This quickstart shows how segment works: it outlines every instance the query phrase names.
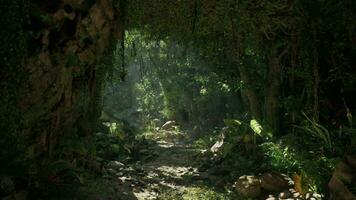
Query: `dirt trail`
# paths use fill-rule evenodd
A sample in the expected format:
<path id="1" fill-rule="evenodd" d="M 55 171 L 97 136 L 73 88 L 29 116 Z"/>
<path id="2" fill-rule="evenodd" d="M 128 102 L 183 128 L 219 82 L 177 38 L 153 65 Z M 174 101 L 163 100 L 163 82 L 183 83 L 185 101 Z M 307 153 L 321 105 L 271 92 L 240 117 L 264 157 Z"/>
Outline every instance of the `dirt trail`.
<path id="1" fill-rule="evenodd" d="M 151 144 L 140 151 L 140 161 L 130 164 L 123 164 L 113 160 L 108 166 L 110 171 L 112 172 L 113 184 L 117 185 L 117 194 L 120 194 L 119 199 L 126 200 L 140 200 L 159 199 L 160 194 L 164 191 L 171 190 L 177 193 L 184 192 L 188 186 L 203 184 L 203 180 L 200 176 L 195 165 L 195 161 L 199 155 L 199 149 L 192 148 L 191 146 L 182 142 L 176 142 L 164 140 L 160 140 Z"/>

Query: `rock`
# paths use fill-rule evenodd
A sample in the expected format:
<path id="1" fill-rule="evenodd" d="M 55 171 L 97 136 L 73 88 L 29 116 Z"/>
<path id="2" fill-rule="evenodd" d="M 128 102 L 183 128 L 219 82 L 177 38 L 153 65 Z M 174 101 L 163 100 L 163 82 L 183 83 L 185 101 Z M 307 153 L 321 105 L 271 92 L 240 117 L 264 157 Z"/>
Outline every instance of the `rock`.
<path id="1" fill-rule="evenodd" d="M 273 197 L 269 197 L 265 200 L 278 200 L 278 198 Z"/>
<path id="2" fill-rule="evenodd" d="M 349 164 L 350 160 L 352 163 L 352 157 L 346 155 L 346 159 L 345 159 L 338 164 L 333 174 L 331 179 L 328 184 L 329 192 L 330 190 L 330 195 L 329 199 L 332 200 L 351 200 L 356 199 L 356 196 L 348 189 L 347 185 L 352 183 L 355 184 L 356 175 L 356 170 L 351 166 Z"/>
<path id="3" fill-rule="evenodd" d="M 295 198 L 302 197 L 302 195 L 298 192 L 294 191 L 296 192 L 292 193 L 292 197 Z"/>
<path id="4" fill-rule="evenodd" d="M 303 199 L 308 200 L 322 200 L 322 196 L 320 194 L 308 192 L 309 193 L 307 193 L 303 195 Z"/>
<path id="5" fill-rule="evenodd" d="M 346 162 L 340 162 L 336 167 L 335 172 L 334 170 L 334 175 L 336 175 L 339 179 L 344 181 L 345 182 L 350 183 L 355 177 L 355 173 L 356 171 L 351 168 Z"/>
<path id="6" fill-rule="evenodd" d="M 356 198 L 348 189 L 347 187 L 337 176 L 333 175 L 333 176 L 329 182 L 328 186 L 330 191 L 330 195 L 331 195 L 330 199 L 337 200 L 350 200 Z"/>
<path id="7" fill-rule="evenodd" d="M 119 170 L 125 166 L 124 164 L 118 161 L 111 161 L 107 164 L 108 168 L 110 168 L 115 170 Z"/>
<path id="8" fill-rule="evenodd" d="M 292 194 L 292 198 L 301 198 L 304 196 L 298 192 L 293 188 L 289 189 L 289 190 Z"/>
<path id="9" fill-rule="evenodd" d="M 172 128 L 176 123 L 175 121 L 168 121 L 162 125 L 161 130 L 167 130 Z"/>
<path id="10" fill-rule="evenodd" d="M 285 199 L 293 197 L 293 193 L 288 190 L 286 190 L 284 191 L 279 194 L 279 198 L 281 199 Z"/>
<path id="11" fill-rule="evenodd" d="M 308 191 L 305 195 L 304 193 L 304 199 L 310 199 L 312 196 L 313 195 L 309 192 Z"/>
<path id="12" fill-rule="evenodd" d="M 255 198 L 261 195 L 261 184 L 260 179 L 259 179 L 255 176 L 248 176 L 244 175 L 243 177 L 242 175 L 234 185 L 235 189 L 236 192 L 246 198 Z"/>
<path id="13" fill-rule="evenodd" d="M 303 195 L 302 195 L 293 188 L 291 188 L 287 190 L 290 192 L 291 195 L 290 198 L 297 199 L 303 199 Z"/>
<path id="14" fill-rule="evenodd" d="M 117 171 L 113 169 L 109 168 L 110 169 L 106 169 L 107 174 L 110 175 L 116 175 Z"/>
<path id="15" fill-rule="evenodd" d="M 277 192 L 282 191 L 288 188 L 289 187 L 289 183 L 286 177 L 280 174 L 273 172 L 268 172 L 261 175 L 261 187 L 266 190 L 268 191 L 272 191 Z"/>
<path id="16" fill-rule="evenodd" d="M 322 200 L 323 198 L 323 196 L 319 194 L 315 193 L 311 196 L 317 199 L 318 200 Z"/>

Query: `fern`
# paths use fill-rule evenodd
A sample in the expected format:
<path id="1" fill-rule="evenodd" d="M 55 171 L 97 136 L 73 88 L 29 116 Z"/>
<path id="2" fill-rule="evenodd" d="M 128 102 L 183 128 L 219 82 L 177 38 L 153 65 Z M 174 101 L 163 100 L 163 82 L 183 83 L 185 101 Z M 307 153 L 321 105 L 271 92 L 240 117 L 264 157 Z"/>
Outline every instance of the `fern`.
<path id="1" fill-rule="evenodd" d="M 257 120 L 253 119 L 250 121 L 250 125 L 251 129 L 255 132 L 254 133 L 260 136 L 262 136 L 263 127 L 259 124 Z"/>
<path id="2" fill-rule="evenodd" d="M 310 119 L 304 112 L 303 114 L 307 121 L 308 122 L 306 126 L 298 126 L 296 125 L 295 127 L 300 129 L 310 134 L 316 138 L 319 138 L 324 144 L 327 149 L 331 149 L 332 147 L 332 143 L 330 135 L 330 132 L 323 126 L 318 123 L 314 120 Z"/>

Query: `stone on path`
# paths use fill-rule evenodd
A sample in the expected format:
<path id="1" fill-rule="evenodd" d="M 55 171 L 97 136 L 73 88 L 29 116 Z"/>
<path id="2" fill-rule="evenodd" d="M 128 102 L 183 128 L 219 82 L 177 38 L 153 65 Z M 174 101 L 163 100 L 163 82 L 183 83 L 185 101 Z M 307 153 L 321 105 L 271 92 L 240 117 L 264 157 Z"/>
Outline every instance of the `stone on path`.
<path id="1" fill-rule="evenodd" d="M 288 181 L 286 177 L 280 174 L 273 172 L 268 172 L 261 175 L 261 187 L 266 190 L 268 191 L 272 191 L 277 192 L 282 191 L 286 189 L 290 186 Z"/>
<path id="2" fill-rule="evenodd" d="M 243 175 L 245 176 L 241 176 L 234 185 L 236 192 L 246 198 L 255 198 L 261 195 L 261 183 L 259 178 L 255 176 L 249 176 Z"/>

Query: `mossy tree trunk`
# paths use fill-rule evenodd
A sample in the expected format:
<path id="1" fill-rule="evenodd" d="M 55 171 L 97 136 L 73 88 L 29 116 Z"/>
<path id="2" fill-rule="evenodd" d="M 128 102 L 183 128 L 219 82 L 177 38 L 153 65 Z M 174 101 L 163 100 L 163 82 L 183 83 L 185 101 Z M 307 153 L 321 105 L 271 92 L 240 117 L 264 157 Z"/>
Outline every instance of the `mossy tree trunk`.
<path id="1" fill-rule="evenodd" d="M 281 87 L 283 76 L 283 66 L 282 59 L 290 50 L 290 46 L 286 46 L 283 51 L 278 51 L 278 49 L 274 47 L 271 48 L 271 52 L 268 56 L 268 69 L 267 82 L 265 92 L 266 90 L 265 99 L 265 119 L 271 129 L 277 133 L 280 131 L 280 110 L 281 104 L 280 100 L 281 92 Z"/>
<path id="2" fill-rule="evenodd" d="M 243 90 L 241 91 L 241 95 L 245 100 L 246 98 L 249 109 L 250 117 L 253 119 L 261 120 L 262 118 L 261 109 L 261 105 L 256 92 L 254 88 L 253 89 L 253 84 L 251 80 L 252 75 L 251 75 L 250 71 L 246 65 L 241 61 L 241 55 L 243 51 L 242 48 L 242 36 L 237 33 L 233 32 L 234 39 L 233 40 L 230 45 L 232 44 L 234 45 L 230 48 L 233 53 L 231 56 L 235 63 L 236 63 L 239 76 L 240 76 L 240 80 L 243 82 L 244 86 Z"/>
<path id="3" fill-rule="evenodd" d="M 18 48 L 26 48 L 27 54 L 22 59 L 22 65 L 14 66 L 25 71 L 26 82 L 20 90 L 25 92 L 21 94 L 17 106 L 21 111 L 24 124 L 22 128 L 25 135 L 29 137 L 29 159 L 41 162 L 57 156 L 54 150 L 58 147 L 59 142 L 65 138 L 81 137 L 85 138 L 93 133 L 99 113 L 100 88 L 107 66 L 101 62 L 111 53 L 111 47 L 116 45 L 115 39 L 120 39 L 123 34 L 123 28 L 116 5 L 110 0 L 68 0 L 34 1 L 26 1 L 28 16 L 26 26 L 21 28 L 26 37 L 27 46 L 23 46 Z M 25 14 L 23 10 L 15 10 L 21 14 Z M 2 83 L 9 80 L 1 79 Z"/>

